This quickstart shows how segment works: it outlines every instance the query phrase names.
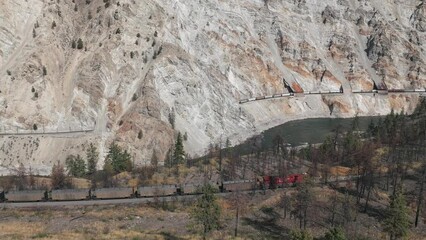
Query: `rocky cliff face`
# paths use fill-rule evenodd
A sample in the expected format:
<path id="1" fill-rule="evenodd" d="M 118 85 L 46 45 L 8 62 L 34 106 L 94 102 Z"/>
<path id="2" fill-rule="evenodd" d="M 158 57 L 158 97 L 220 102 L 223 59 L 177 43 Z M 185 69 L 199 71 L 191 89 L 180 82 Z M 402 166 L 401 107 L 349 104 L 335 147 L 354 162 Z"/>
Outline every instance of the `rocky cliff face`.
<path id="1" fill-rule="evenodd" d="M 379 96 L 350 94 L 351 90 L 371 90 L 374 85 L 385 85 L 389 88 L 422 88 L 426 86 L 425 52 L 426 32 L 425 0 L 351 0 L 327 1 L 283 0 L 193 1 L 146 0 L 5 0 L 0 3 L 0 131 L 5 132 L 63 132 L 83 129 L 92 130 L 86 133 L 64 133 L 53 135 L 4 136 L 0 138 L 0 161 L 4 167 L 16 165 L 20 162 L 29 163 L 45 172 L 54 161 L 63 161 L 68 154 L 81 152 L 88 142 L 95 142 L 103 154 L 110 141 L 117 141 L 132 153 L 137 163 L 149 161 L 155 149 L 163 159 L 172 144 L 176 130 L 187 134 L 186 149 L 190 154 L 201 154 L 210 143 L 217 143 L 228 138 L 234 143 L 263 130 L 289 120 L 310 117 L 369 115 L 386 114 L 392 109 L 411 111 L 419 98 L 415 95 L 399 95 Z M 308 91 L 345 89 L 344 96 L 312 96 L 256 102 L 240 105 L 239 99 L 285 92 L 284 80 L 294 87 Z M 174 130 L 170 122 L 170 115 L 175 117 Z"/>

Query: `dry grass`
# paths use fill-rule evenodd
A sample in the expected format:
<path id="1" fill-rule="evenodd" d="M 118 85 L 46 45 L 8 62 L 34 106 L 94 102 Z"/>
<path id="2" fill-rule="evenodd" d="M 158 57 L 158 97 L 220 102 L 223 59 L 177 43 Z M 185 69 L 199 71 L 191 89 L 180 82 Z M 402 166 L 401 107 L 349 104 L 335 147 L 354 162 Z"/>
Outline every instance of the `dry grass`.
<path id="1" fill-rule="evenodd" d="M 20 221 L 15 220 L 13 221 L 0 222 L 0 239 L 29 239 L 35 236 L 44 236 L 45 234 L 45 229 L 44 224 L 43 224 L 39 222 L 31 222 L 23 223 Z"/>

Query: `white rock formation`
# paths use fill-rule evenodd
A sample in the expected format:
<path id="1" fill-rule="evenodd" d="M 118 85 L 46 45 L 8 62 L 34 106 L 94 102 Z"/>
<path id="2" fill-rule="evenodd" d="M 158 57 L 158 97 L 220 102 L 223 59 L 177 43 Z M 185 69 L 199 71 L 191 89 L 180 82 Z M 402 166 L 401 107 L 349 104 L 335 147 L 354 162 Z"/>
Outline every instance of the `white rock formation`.
<path id="1" fill-rule="evenodd" d="M 73 2 L 62 0 L 2 0 L 0 6 L 0 132 L 49 132 L 86 129 L 91 132 L 50 135 L 0 136 L 0 162 L 5 167 L 16 166 L 19 162 L 30 163 L 45 173 L 55 161 L 63 161 L 68 154 L 81 152 L 89 142 L 95 142 L 104 156 L 110 142 L 116 140 L 132 153 L 137 163 L 149 162 L 154 149 L 164 158 L 173 141 L 174 131 L 168 119 L 171 114 L 175 115 L 175 130 L 188 134 L 186 149 L 191 154 L 202 154 L 210 143 L 216 143 L 227 138 L 234 144 L 254 134 L 290 120 L 311 117 L 330 117 L 329 105 L 334 107 L 331 117 L 386 114 L 392 109 L 411 111 L 417 103 L 418 95 L 391 95 L 387 96 L 353 95 L 350 90 L 372 90 L 374 81 L 377 85 L 384 83 L 390 88 L 424 88 L 426 84 L 425 54 L 426 34 L 425 2 L 417 0 L 391 1 L 369 0 L 308 1 L 304 0 L 238 0 L 232 1 L 212 0 L 200 1 L 178 0 L 77 0 Z M 343 96 L 310 96 L 298 98 L 267 100 L 239 105 L 240 99 L 285 92 L 283 78 L 295 88 L 301 88 L 305 91 L 336 90 L 343 86 L 345 92 Z M 84 43 L 82 49 L 78 49 L 78 38 Z"/>

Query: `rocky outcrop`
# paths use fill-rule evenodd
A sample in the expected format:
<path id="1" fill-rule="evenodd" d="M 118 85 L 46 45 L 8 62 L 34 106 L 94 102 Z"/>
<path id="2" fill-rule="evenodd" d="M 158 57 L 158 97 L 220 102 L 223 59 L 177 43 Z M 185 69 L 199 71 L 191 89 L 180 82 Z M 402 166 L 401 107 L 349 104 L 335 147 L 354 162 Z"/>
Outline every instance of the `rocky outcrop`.
<path id="1" fill-rule="evenodd" d="M 228 138 L 235 144 L 252 135 L 290 120 L 311 117 L 330 117 L 343 117 L 384 114 L 393 109 L 411 111 L 418 97 L 351 95 L 352 90 L 371 90 L 373 86 L 383 84 L 391 88 L 422 88 L 426 86 L 425 51 L 424 1 L 411 0 L 390 2 L 374 0 L 348 0 L 311 2 L 303 0 L 279 1 L 198 1 L 134 0 L 82 1 L 3 0 L 0 5 L 0 132 L 52 132 L 60 130 L 91 129 L 86 135 L 33 136 L 0 138 L 0 158 L 4 166 L 13 166 L 32 158 L 32 164 L 48 169 L 53 161 L 63 161 L 66 155 L 77 152 L 90 142 L 95 142 L 104 156 L 109 142 L 116 141 L 128 150 L 138 163 L 150 162 L 154 149 L 163 159 L 171 146 L 177 130 L 186 134 L 185 148 L 190 155 L 202 154 L 210 143 L 218 143 Z M 341 96 L 311 96 L 302 98 L 280 99 L 238 105 L 240 99 L 287 92 L 284 82 L 298 91 L 338 91 L 342 87 L 345 93 Z M 39 147 L 25 142 L 38 141 Z"/>

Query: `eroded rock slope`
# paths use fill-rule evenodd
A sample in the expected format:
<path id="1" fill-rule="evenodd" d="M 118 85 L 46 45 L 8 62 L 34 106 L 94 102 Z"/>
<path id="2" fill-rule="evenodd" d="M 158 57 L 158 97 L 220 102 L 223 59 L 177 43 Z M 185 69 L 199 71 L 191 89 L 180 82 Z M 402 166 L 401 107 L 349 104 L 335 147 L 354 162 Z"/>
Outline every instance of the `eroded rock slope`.
<path id="1" fill-rule="evenodd" d="M 202 1 L 148 0 L 5 0 L 0 3 L 0 128 L 2 132 L 58 132 L 85 129 L 91 132 L 49 135 L 4 136 L 0 138 L 0 161 L 4 167 L 15 166 L 20 162 L 29 163 L 45 172 L 56 161 L 63 161 L 66 155 L 81 152 L 90 141 L 96 143 L 103 155 L 110 141 L 117 141 L 130 151 L 137 163 L 148 162 L 155 150 L 162 160 L 172 144 L 175 133 L 179 131 L 187 134 L 186 149 L 191 155 L 203 153 L 208 145 L 229 138 L 234 144 L 263 130 L 289 120 L 310 117 L 348 117 L 356 115 L 387 114 L 391 109 L 411 111 L 418 101 L 418 95 L 353 95 L 352 90 L 370 91 L 375 84 L 395 89 L 416 89 L 426 87 L 425 50 L 426 31 L 425 0 L 340 0 L 336 1 L 276 0 L 240 0 L 234 1 L 212 0 Z M 307 91 L 323 91 L 345 89 L 342 96 L 312 96 L 256 102 L 240 105 L 237 100 L 286 92 L 283 80 L 297 88 Z M 174 129 L 169 119 L 175 115 Z"/>

